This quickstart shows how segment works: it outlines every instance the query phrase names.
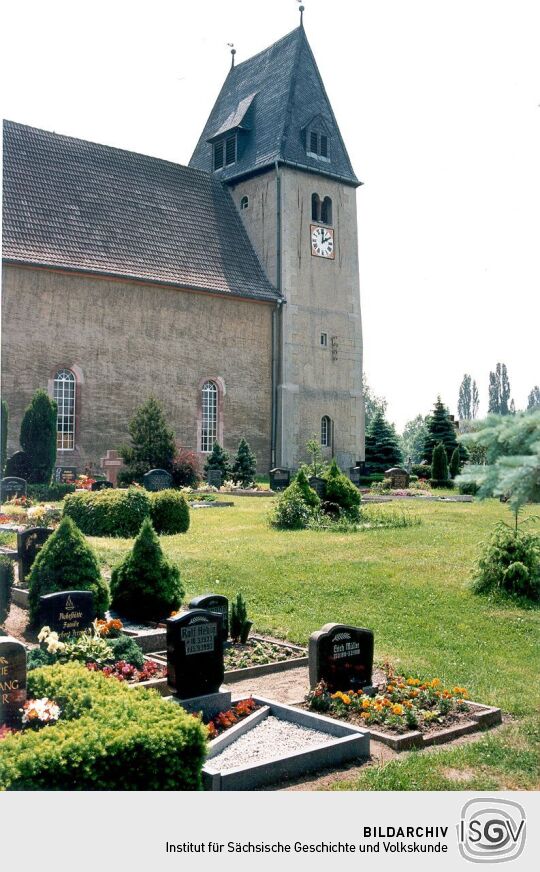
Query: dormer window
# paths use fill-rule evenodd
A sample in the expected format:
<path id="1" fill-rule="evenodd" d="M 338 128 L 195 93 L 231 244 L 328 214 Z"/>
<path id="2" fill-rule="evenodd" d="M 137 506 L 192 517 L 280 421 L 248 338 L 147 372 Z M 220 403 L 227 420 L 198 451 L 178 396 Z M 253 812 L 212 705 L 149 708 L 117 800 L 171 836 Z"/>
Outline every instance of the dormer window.
<path id="1" fill-rule="evenodd" d="M 306 149 L 308 156 L 328 161 L 330 160 L 329 145 L 329 138 L 327 134 L 318 129 L 312 128 L 308 130 L 306 140 Z"/>
<path id="2" fill-rule="evenodd" d="M 220 169 L 235 163 L 237 158 L 237 138 L 236 133 L 218 140 L 213 145 L 214 170 Z"/>

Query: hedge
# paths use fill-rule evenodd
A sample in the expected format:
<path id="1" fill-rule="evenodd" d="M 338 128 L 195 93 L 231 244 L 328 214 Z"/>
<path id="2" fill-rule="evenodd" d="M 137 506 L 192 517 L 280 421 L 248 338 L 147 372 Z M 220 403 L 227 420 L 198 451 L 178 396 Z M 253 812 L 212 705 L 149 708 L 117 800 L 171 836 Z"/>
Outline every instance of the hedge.
<path id="1" fill-rule="evenodd" d="M 172 534 L 186 532 L 190 523 L 189 508 L 183 495 L 171 489 L 154 493 L 150 493 L 140 488 L 133 487 L 128 489 L 109 489 L 98 492 L 80 492 L 67 496 L 64 501 L 63 514 L 73 519 L 81 531 L 87 535 L 131 538 L 137 535 L 144 519 L 150 517 L 157 534 Z"/>
<path id="2" fill-rule="evenodd" d="M 10 611 L 12 590 L 14 579 L 14 565 L 12 559 L 4 555 L 0 555 L 0 625 L 4 623 Z"/>
<path id="3" fill-rule="evenodd" d="M 75 492 L 76 484 L 66 483 L 54 482 L 48 485 L 46 484 L 28 484 L 27 489 L 27 496 L 31 499 L 42 502 L 58 501 L 63 500 L 66 495 Z"/>
<path id="4" fill-rule="evenodd" d="M 205 729 L 199 720 L 188 714 L 178 705 L 164 700 L 153 691 L 140 688 L 132 689 L 113 678 L 89 671 L 78 663 L 38 668 L 28 674 L 28 698 L 48 697 L 60 705 L 61 717 L 56 724 L 34 731 L 29 730 L 8 736 L 0 742 L 0 789 L 9 790 L 196 790 L 201 788 L 201 773 L 206 747 Z"/>

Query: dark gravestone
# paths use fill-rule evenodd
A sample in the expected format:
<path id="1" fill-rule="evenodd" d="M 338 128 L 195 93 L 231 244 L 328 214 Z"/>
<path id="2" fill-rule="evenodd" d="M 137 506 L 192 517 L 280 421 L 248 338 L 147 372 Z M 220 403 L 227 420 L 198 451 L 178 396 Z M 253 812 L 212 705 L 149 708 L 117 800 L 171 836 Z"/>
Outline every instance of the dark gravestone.
<path id="1" fill-rule="evenodd" d="M 309 483 L 310 487 L 314 490 L 322 501 L 324 501 L 326 494 L 326 480 L 320 477 L 316 476 L 311 476 L 309 479 Z"/>
<path id="2" fill-rule="evenodd" d="M 409 473 L 404 468 L 395 467 L 385 471 L 385 477 L 391 479 L 391 488 L 407 488 L 409 485 Z"/>
<path id="3" fill-rule="evenodd" d="M 94 604 L 94 597 L 92 592 L 71 590 L 48 594 L 40 597 L 38 623 L 40 628 L 47 626 L 53 631 L 57 632 L 60 637 L 78 634 L 89 628 L 96 616 Z"/>
<path id="4" fill-rule="evenodd" d="M 207 481 L 208 485 L 213 487 L 220 488 L 222 484 L 222 475 L 221 470 L 217 469 L 208 469 L 207 474 Z"/>
<path id="5" fill-rule="evenodd" d="M 143 483 L 145 488 L 149 491 L 155 492 L 170 488 L 172 485 L 172 477 L 170 473 L 163 469 L 152 469 L 143 476 Z"/>
<path id="6" fill-rule="evenodd" d="M 222 595 L 214 595 L 210 594 L 196 597 L 189 602 L 188 609 L 203 609 L 221 615 L 223 622 L 223 635 L 225 641 L 228 638 L 229 632 L 229 602 L 228 598 Z"/>
<path id="7" fill-rule="evenodd" d="M 46 541 L 54 531 L 53 529 L 42 527 L 31 527 L 17 534 L 18 568 L 18 580 L 21 585 L 25 580 L 30 571 L 36 557 Z"/>
<path id="8" fill-rule="evenodd" d="M 324 680 L 331 691 L 357 690 L 371 685 L 373 664 L 374 636 L 372 630 L 345 625 L 329 623 L 310 636 L 309 645 L 309 675 L 311 688 L 315 686 L 319 681 Z"/>
<path id="9" fill-rule="evenodd" d="M 271 490 L 276 491 L 284 490 L 285 488 L 289 486 L 291 474 L 290 470 L 285 468 L 275 468 L 270 470 L 270 486 Z"/>
<path id="10" fill-rule="evenodd" d="M 78 471 L 76 467 L 70 467 L 67 466 L 63 467 L 55 467 L 54 479 L 56 483 L 75 483 L 76 479 L 77 479 Z"/>
<path id="11" fill-rule="evenodd" d="M 26 496 L 27 490 L 27 483 L 25 479 L 13 476 L 2 478 L 0 485 L 0 499 L 2 502 L 7 501 L 15 497 Z"/>
<path id="12" fill-rule="evenodd" d="M 360 479 L 362 474 L 360 467 L 356 466 L 357 467 L 350 467 L 349 474 L 350 479 L 353 484 L 358 487 L 360 486 Z"/>
<path id="13" fill-rule="evenodd" d="M 97 480 L 92 483 L 91 487 L 91 491 L 95 492 L 114 487 L 112 483 L 106 480 Z"/>
<path id="14" fill-rule="evenodd" d="M 0 726 L 5 726 L 16 729 L 20 727 L 22 716 L 20 710 L 26 700 L 26 647 L 12 637 L 0 637 Z"/>
<path id="15" fill-rule="evenodd" d="M 217 693 L 224 678 L 223 640 L 224 642 L 223 623 L 221 616 L 203 609 L 194 609 L 180 615 L 167 619 L 167 655 L 168 683 L 180 699 L 187 699 Z"/>

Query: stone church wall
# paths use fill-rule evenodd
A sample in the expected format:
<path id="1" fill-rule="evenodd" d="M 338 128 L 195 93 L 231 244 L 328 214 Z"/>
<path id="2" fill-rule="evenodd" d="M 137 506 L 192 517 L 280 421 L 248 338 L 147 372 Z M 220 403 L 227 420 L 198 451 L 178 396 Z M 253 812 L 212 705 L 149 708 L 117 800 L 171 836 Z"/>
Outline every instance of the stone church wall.
<path id="1" fill-rule="evenodd" d="M 19 426 L 25 409 L 37 387 L 51 390 L 54 371 L 66 365 L 78 375 L 78 394 L 76 450 L 59 453 L 57 463 L 80 467 L 98 463 L 106 451 L 128 441 L 128 422 L 137 406 L 153 394 L 161 402 L 179 445 L 197 449 L 197 434 L 200 421 L 200 388 L 206 378 L 215 378 L 224 390 L 220 398 L 225 448 L 234 451 L 242 435 L 247 439 L 257 457 L 259 471 L 267 472 L 270 461 L 271 410 L 271 338 L 273 305 L 126 281 L 8 265 L 3 270 L 2 355 L 2 395 L 9 407 L 9 454 L 18 449 Z"/>

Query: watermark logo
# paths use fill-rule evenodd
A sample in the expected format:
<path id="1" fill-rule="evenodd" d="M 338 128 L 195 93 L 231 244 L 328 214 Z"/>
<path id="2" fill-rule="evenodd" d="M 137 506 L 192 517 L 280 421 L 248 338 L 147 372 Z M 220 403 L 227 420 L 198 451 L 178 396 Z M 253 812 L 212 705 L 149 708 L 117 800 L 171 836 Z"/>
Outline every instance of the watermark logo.
<path id="1" fill-rule="evenodd" d="M 524 809 L 517 803 L 506 799 L 490 798 L 469 800 L 463 807 L 459 824 L 457 828 L 459 849 L 462 856 L 469 861 L 478 863 L 487 862 L 493 863 L 509 861 L 518 857 L 524 849 L 526 834 L 526 817 Z"/>

